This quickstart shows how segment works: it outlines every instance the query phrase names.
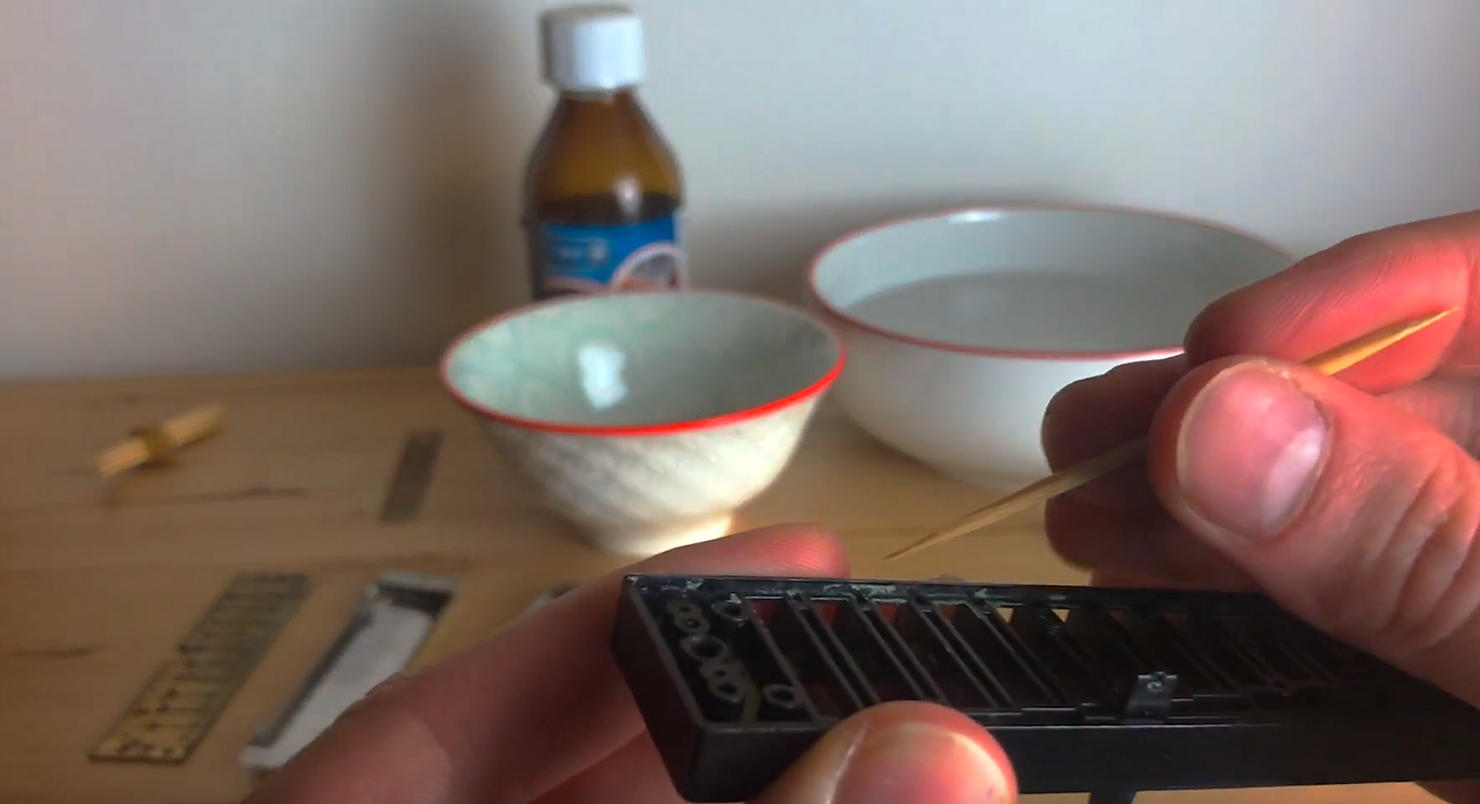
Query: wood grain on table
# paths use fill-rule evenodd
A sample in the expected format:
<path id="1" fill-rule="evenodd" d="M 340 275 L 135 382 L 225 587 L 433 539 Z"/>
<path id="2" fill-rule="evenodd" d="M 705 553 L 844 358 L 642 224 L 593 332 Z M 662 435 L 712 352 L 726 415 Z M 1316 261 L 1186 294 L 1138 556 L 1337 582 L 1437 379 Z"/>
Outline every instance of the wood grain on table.
<path id="1" fill-rule="evenodd" d="M 210 804 L 240 800 L 253 783 L 236 759 L 252 732 L 282 706 L 356 606 L 362 586 L 387 568 L 453 574 L 464 580 L 457 599 L 420 661 L 430 661 L 494 630 L 552 584 L 591 577 L 622 564 L 584 546 L 569 527 L 540 508 L 526 484 L 500 463 L 468 416 L 445 396 L 429 368 L 333 373 L 0 385 L 0 804 Z M 982 492 L 942 479 L 875 443 L 825 406 L 780 482 L 741 513 L 744 527 L 791 521 L 818 521 L 844 536 L 856 576 L 923 578 L 947 573 L 987 582 L 1081 583 L 1085 575 L 1054 558 L 1034 516 L 1021 516 L 999 532 L 980 534 L 886 565 L 883 554 L 983 503 Z M 233 574 L 245 570 L 309 572 L 314 591 L 187 765 L 90 764 L 86 752 Z M 104 482 L 90 472 L 90 455 L 130 431 L 210 400 L 227 407 L 225 432 L 180 454 L 174 463 Z M 396 525 L 378 522 L 379 507 L 407 434 L 424 427 L 442 428 L 446 440 L 419 520 Z M 1411 785 L 1141 794 L 1137 802 L 1331 804 L 1338 802 L 1406 804 L 1436 800 Z M 1029 797 L 1034 802 L 1078 802 L 1077 795 Z"/>

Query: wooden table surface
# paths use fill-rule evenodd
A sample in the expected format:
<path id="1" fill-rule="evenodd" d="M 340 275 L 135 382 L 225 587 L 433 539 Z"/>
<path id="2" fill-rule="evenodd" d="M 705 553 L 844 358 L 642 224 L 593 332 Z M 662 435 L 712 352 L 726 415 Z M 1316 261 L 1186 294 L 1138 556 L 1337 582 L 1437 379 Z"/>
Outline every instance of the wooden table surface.
<path id="1" fill-rule="evenodd" d="M 445 397 L 429 369 L 0 386 L 0 804 L 211 804 L 239 800 L 253 783 L 236 758 L 255 728 L 277 711 L 344 623 L 365 583 L 387 568 L 453 574 L 464 580 L 457 599 L 422 662 L 487 634 L 556 582 L 586 579 L 620 564 L 583 546 L 566 526 L 539 508 L 526 485 L 499 462 L 467 415 Z M 1023 516 L 1002 532 L 973 537 L 885 566 L 877 557 L 948 518 L 982 504 L 982 493 L 938 477 L 881 447 L 825 407 L 781 481 L 742 513 L 743 526 L 802 520 L 820 521 L 846 538 L 856 574 L 914 578 L 950 573 L 980 581 L 1080 583 L 1085 576 L 1059 562 L 1045 545 L 1036 516 Z M 233 573 L 251 569 L 312 573 L 315 590 L 187 765 L 90 764 L 85 753 Z M 187 451 L 175 465 L 104 482 L 89 472 L 89 455 L 131 429 L 213 399 L 228 406 L 226 432 Z M 407 433 L 421 427 L 441 427 L 446 439 L 421 518 L 408 524 L 382 525 L 377 511 Z M 1434 800 L 1411 785 L 1143 794 L 1137 802 L 1405 803 Z M 1083 801 L 1079 795 L 1031 797 L 1044 803 Z"/>

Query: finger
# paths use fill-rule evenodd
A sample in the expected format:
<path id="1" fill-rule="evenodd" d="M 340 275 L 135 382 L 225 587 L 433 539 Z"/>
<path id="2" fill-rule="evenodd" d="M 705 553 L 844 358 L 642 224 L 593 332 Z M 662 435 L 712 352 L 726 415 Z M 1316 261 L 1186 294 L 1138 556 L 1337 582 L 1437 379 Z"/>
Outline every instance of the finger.
<path id="1" fill-rule="evenodd" d="M 1381 396 L 1383 400 L 1422 420 L 1442 432 L 1473 456 L 1480 452 L 1480 385 L 1473 380 L 1429 380 L 1395 390 Z"/>
<path id="2" fill-rule="evenodd" d="M 805 526 L 783 526 L 736 535 L 667 553 L 569 592 L 519 620 L 496 635 L 362 701 L 257 792 L 258 800 L 276 803 L 334 801 L 379 802 L 484 800 L 495 794 L 500 801 L 528 801 L 619 748 L 642 731 L 642 722 L 607 649 L 621 576 L 624 572 L 723 573 L 795 576 L 843 576 L 848 566 L 839 541 L 821 530 Z"/>
<path id="3" fill-rule="evenodd" d="M 1072 383 L 1059 391 L 1048 404 L 1042 427 L 1042 442 L 1052 471 L 1060 471 L 1137 438 L 1144 438 L 1164 397 L 1188 371 L 1186 357 L 1178 356 L 1161 360 L 1123 364 L 1106 373 Z M 1480 384 L 1470 379 L 1427 379 L 1378 395 L 1383 399 L 1423 419 L 1474 454 L 1480 453 Z M 1140 508 L 1129 502 L 1149 489 L 1142 473 L 1121 471 L 1074 491 L 1073 496 L 1117 508 Z"/>
<path id="4" fill-rule="evenodd" d="M 670 777 L 650 737 L 643 732 L 613 754 L 536 800 L 537 804 L 684 804 L 674 787 Z"/>
<path id="5" fill-rule="evenodd" d="M 1301 261 L 1282 272 L 1238 290 L 1212 303 L 1192 322 L 1186 341 L 1186 352 L 1192 365 L 1234 355 L 1260 355 L 1298 362 L 1382 327 L 1455 307 L 1462 311 L 1340 373 L 1345 381 L 1373 393 L 1403 386 L 1435 373 L 1441 376 L 1474 376 L 1480 368 L 1480 315 L 1469 314 L 1480 309 L 1480 211 L 1395 227 L 1353 238 Z"/>
<path id="6" fill-rule="evenodd" d="M 1368 650 L 1471 701 L 1480 703 L 1480 680 L 1472 670 L 1479 658 L 1480 550 L 1473 549 L 1480 520 L 1480 466 L 1443 433 L 1392 405 L 1301 366 L 1248 358 L 1223 360 L 1195 369 L 1173 390 L 1153 427 L 1148 464 L 1153 483 L 1165 506 L 1191 533 L 1219 551 L 1286 607 L 1338 638 Z"/>
<path id="7" fill-rule="evenodd" d="M 1207 583 L 1200 580 L 1182 581 L 1136 574 L 1097 570 L 1091 574 L 1090 586 L 1098 588 L 1204 590 L 1217 591 L 1250 591 L 1245 587 L 1230 587 Z"/>
<path id="8" fill-rule="evenodd" d="M 1431 794 L 1451 804 L 1480 804 L 1480 782 L 1474 781 L 1456 781 L 1454 782 L 1437 782 L 1419 783 L 1421 787 Z"/>
<path id="9" fill-rule="evenodd" d="M 1045 531 L 1054 550 L 1061 559 L 1077 567 L 1144 577 L 1160 578 L 1180 586 L 1203 584 L 1219 588 L 1249 588 L 1252 584 L 1251 579 L 1214 548 L 1188 535 L 1180 524 L 1159 506 L 1142 511 L 1131 512 L 1110 510 L 1066 496 L 1049 501 L 1045 509 Z"/>
<path id="10" fill-rule="evenodd" d="M 1096 570 L 1091 573 L 1089 585 L 1098 588 L 1157 588 L 1163 586 L 1166 582 L 1161 579 L 1151 576 L 1113 570 Z"/>
<path id="11" fill-rule="evenodd" d="M 924 704 L 891 704 L 862 711 L 827 735 L 794 768 L 755 804 L 890 802 L 1013 802 L 1010 766 L 1000 747 L 973 722 L 955 712 Z M 644 733 L 610 757 L 538 800 L 537 804 L 677 804 L 681 802 L 650 739 Z M 872 792 L 875 798 L 862 798 L 838 784 L 819 790 L 843 775 L 832 749 L 842 744 L 848 767 L 856 767 L 861 760 L 870 772 L 886 776 L 884 783 L 871 778 L 855 780 L 853 787 Z M 860 752 L 859 738 L 865 729 L 876 738 L 892 729 L 904 731 L 904 737 L 885 736 L 885 754 L 907 753 L 905 757 L 883 758 L 913 776 L 898 779 L 897 771 L 876 766 L 880 759 Z M 1000 794 L 995 798 L 981 793 L 983 783 Z M 945 751 L 937 757 L 932 743 L 946 743 Z M 984 752 L 987 768 L 974 768 Z M 957 767 L 963 753 L 968 761 Z M 984 781 L 973 776 L 987 775 Z M 930 756 L 922 763 L 921 754 Z"/>
<path id="12" fill-rule="evenodd" d="M 1042 444 L 1051 469 L 1059 471 L 1101 454 L 1147 434 L 1160 401 L 1186 370 L 1186 360 L 1180 356 L 1160 360 L 1130 363 L 1119 366 L 1102 375 L 1072 383 L 1057 393 L 1047 407 L 1042 426 Z M 1137 463 L 1112 472 L 1063 496 L 1096 503 L 1112 509 L 1131 510 L 1155 508 L 1156 501 L 1145 475 L 1144 465 Z"/>
<path id="13" fill-rule="evenodd" d="M 1188 537 L 1155 499 L 1143 465 L 1125 469 L 1047 502 L 1044 527 L 1058 556 L 1077 567 L 1152 576 L 1177 585 L 1203 584 L 1222 589 L 1253 589 L 1252 580 L 1205 543 Z M 1122 365 L 1108 373 L 1069 385 L 1051 401 L 1043 430 L 1044 447 L 1053 469 L 1058 470 L 1087 459 L 1125 440 L 1145 436 L 1163 397 L 1185 373 L 1185 362 L 1181 357 Z M 1441 430 L 1473 454 L 1480 452 L 1480 386 L 1466 380 L 1429 380 L 1389 392 L 1381 398 Z"/>
<path id="14" fill-rule="evenodd" d="M 753 804 L 1007 804 L 1017 801 L 1016 782 L 1004 752 L 985 730 L 961 713 L 931 703 L 895 702 L 866 709 L 830 730 Z"/>
<path id="15" fill-rule="evenodd" d="M 1007 758 L 995 741 L 974 722 L 952 710 L 922 703 L 893 703 L 867 709 L 834 728 L 754 804 L 865 804 L 876 801 L 904 804 L 911 802 L 1015 802 L 1015 786 Z M 678 804 L 680 800 L 650 740 L 644 734 L 604 761 L 538 800 L 537 804 L 585 804 L 596 801 L 612 804 Z"/>
<path id="16" fill-rule="evenodd" d="M 1136 582 L 1128 585 L 1174 587 L 1205 587 L 1230 590 L 1255 588 L 1252 580 L 1208 544 L 1186 535 L 1181 525 L 1158 504 L 1135 511 L 1119 510 L 1125 498 L 1118 495 L 1107 507 L 1099 497 L 1087 502 L 1074 495 L 1062 495 L 1047 502 L 1044 527 L 1056 554 L 1065 561 L 1113 580 L 1121 575 Z M 1441 430 L 1473 454 L 1480 445 L 1480 390 L 1472 381 L 1426 381 L 1382 396 L 1387 401 Z M 1114 400 L 1118 389 L 1106 374 L 1105 395 Z M 1084 388 L 1092 387 L 1094 381 L 1086 381 Z M 1072 405 L 1065 408 L 1073 416 Z M 1144 369 L 1150 364 L 1135 364 Z"/>

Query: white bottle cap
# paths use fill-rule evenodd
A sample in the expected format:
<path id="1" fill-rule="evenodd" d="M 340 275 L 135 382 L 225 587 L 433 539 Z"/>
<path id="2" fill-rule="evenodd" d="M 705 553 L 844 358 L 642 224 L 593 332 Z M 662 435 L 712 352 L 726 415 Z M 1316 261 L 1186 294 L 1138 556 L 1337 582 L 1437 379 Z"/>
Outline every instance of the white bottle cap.
<path id="1" fill-rule="evenodd" d="M 610 91 L 639 85 L 645 77 L 643 32 L 640 19 L 630 8 L 608 5 L 565 7 L 546 12 L 541 18 L 544 79 L 562 91 Z"/>

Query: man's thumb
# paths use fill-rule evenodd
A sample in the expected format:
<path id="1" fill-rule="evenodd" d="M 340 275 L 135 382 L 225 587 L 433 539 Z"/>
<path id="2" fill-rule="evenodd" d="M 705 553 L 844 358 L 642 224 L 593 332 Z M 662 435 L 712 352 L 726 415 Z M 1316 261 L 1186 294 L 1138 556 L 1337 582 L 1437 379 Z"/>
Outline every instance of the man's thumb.
<path id="1" fill-rule="evenodd" d="M 1014 777 L 1000 748 L 987 732 L 960 713 L 930 703 L 899 702 L 868 708 L 834 727 L 753 804 L 978 804 L 1010 804 L 1017 801 Z"/>
<path id="2" fill-rule="evenodd" d="M 1472 670 L 1480 656 L 1480 630 L 1475 613 L 1480 603 L 1480 552 L 1472 549 L 1480 517 L 1480 466 L 1445 434 L 1396 407 L 1302 366 L 1246 358 L 1217 361 L 1194 369 L 1168 396 L 1151 431 L 1150 471 L 1157 494 L 1174 517 L 1255 579 L 1273 599 L 1337 638 L 1370 651 L 1473 702 L 1480 702 L 1480 679 Z"/>

